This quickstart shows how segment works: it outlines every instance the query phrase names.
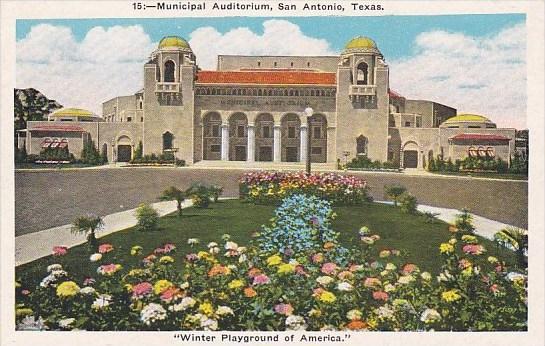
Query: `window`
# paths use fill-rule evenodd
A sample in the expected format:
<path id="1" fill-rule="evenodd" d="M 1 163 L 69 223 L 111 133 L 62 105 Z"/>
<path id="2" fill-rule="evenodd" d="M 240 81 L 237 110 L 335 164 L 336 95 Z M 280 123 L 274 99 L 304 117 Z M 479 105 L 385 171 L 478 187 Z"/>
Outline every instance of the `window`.
<path id="1" fill-rule="evenodd" d="M 265 138 L 270 138 L 271 136 L 270 126 L 263 126 L 262 129 L 262 137 Z"/>
<path id="2" fill-rule="evenodd" d="M 131 122 L 132 121 L 132 117 L 127 117 L 127 122 Z"/>
<path id="3" fill-rule="evenodd" d="M 217 124 L 214 125 L 213 124 L 211 128 L 212 132 L 211 130 L 212 134 L 211 132 L 212 137 L 220 137 L 220 126 Z"/>
<path id="4" fill-rule="evenodd" d="M 416 117 L 416 127 L 418 128 L 422 127 L 422 118 L 420 117 Z"/>
<path id="5" fill-rule="evenodd" d="M 294 65 L 294 63 L 292 61 L 290 65 L 292 68 Z"/>
<path id="6" fill-rule="evenodd" d="M 163 134 L 163 151 L 166 150 L 172 149 L 173 147 L 173 135 L 169 132 L 168 131 Z"/>
<path id="7" fill-rule="evenodd" d="M 486 152 L 486 156 L 490 158 L 494 158 L 495 156 L 495 151 L 493 147 L 487 147 Z"/>
<path id="8" fill-rule="evenodd" d="M 140 99 L 139 104 L 139 109 L 143 109 L 143 103 Z"/>
<path id="9" fill-rule="evenodd" d="M 237 128 L 237 137 L 244 137 L 245 135 L 245 126 L 243 125 L 238 125 Z"/>
<path id="10" fill-rule="evenodd" d="M 221 145 L 211 145 L 210 148 L 210 152 L 214 153 L 218 153 L 221 152 Z"/>
<path id="11" fill-rule="evenodd" d="M 274 62 L 274 67 L 277 67 L 277 62 Z"/>
<path id="12" fill-rule="evenodd" d="M 169 60 L 165 62 L 164 67 L 164 82 L 175 82 L 175 65 L 173 61 Z"/>
<path id="13" fill-rule="evenodd" d="M 288 127 L 288 138 L 296 138 L 296 128 L 292 126 Z"/>
<path id="14" fill-rule="evenodd" d="M 367 85 L 368 83 L 368 66 L 364 61 L 357 66 L 356 77 L 356 84 L 361 85 Z"/>
<path id="15" fill-rule="evenodd" d="M 259 67 L 261 67 L 261 63 L 259 60 L 257 63 L 258 68 Z"/>
<path id="16" fill-rule="evenodd" d="M 471 157 L 476 157 L 478 156 L 478 152 L 476 148 L 472 146 L 470 146 L 468 150 L 468 155 Z"/>
<path id="17" fill-rule="evenodd" d="M 307 62 L 307 67 L 310 67 L 310 62 Z"/>
<path id="18" fill-rule="evenodd" d="M 411 122 L 410 121 L 406 121 L 404 126 L 407 127 L 411 127 Z"/>
<path id="19" fill-rule="evenodd" d="M 143 116 L 142 118 L 141 116 L 140 121 L 143 122 L 144 120 Z"/>
<path id="20" fill-rule="evenodd" d="M 312 155 L 321 155 L 322 153 L 322 147 L 312 147 L 311 152 Z"/>
<path id="21" fill-rule="evenodd" d="M 317 139 L 321 139 L 322 135 L 321 134 L 321 127 L 319 126 L 314 126 L 313 129 L 313 138 Z"/>
<path id="22" fill-rule="evenodd" d="M 357 143 L 356 142 L 357 146 L 356 151 L 357 151 L 357 155 L 367 155 L 368 145 L 368 141 L 367 137 L 361 135 L 356 139 Z"/>

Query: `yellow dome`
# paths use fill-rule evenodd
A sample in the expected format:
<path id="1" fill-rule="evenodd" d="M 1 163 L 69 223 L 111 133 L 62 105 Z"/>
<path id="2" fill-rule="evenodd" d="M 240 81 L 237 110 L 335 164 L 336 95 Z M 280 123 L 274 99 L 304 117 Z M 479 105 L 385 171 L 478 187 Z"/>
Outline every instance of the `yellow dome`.
<path id="1" fill-rule="evenodd" d="M 68 116 L 89 117 L 95 117 L 95 115 L 91 112 L 87 110 L 83 109 L 75 108 L 62 108 L 62 109 L 55 111 L 49 116 L 56 117 Z"/>
<path id="2" fill-rule="evenodd" d="M 187 41 L 180 37 L 176 36 L 167 36 L 163 38 L 160 40 L 158 47 L 160 49 L 172 47 L 186 48 L 190 48 L 190 47 Z"/>
<path id="3" fill-rule="evenodd" d="M 490 123 L 491 121 L 487 118 L 481 115 L 471 114 L 458 114 L 458 115 L 448 119 L 443 123 L 448 123 L 467 122 L 485 122 Z"/>
<path id="4" fill-rule="evenodd" d="M 352 39 L 346 44 L 345 49 L 349 49 L 368 48 L 377 48 L 376 43 L 371 39 L 367 37 L 361 36 L 359 36 Z"/>

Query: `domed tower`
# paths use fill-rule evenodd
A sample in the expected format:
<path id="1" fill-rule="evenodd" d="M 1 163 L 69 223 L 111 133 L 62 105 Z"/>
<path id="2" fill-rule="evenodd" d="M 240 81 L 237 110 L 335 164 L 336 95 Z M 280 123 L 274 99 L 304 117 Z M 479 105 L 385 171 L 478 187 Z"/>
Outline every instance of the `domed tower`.
<path id="1" fill-rule="evenodd" d="M 368 37 L 358 36 L 350 40 L 345 46 L 341 54 L 337 74 L 337 149 L 338 157 L 347 156 L 351 158 L 359 156 L 365 156 L 373 160 L 386 161 L 388 149 L 388 66 L 384 63 L 384 58 L 375 41 Z"/>
<path id="2" fill-rule="evenodd" d="M 194 83 L 197 69 L 195 56 L 188 42 L 183 38 L 176 36 L 167 36 L 161 39 L 156 50 L 151 53 L 150 60 L 144 65 L 144 154 L 163 154 L 169 152 L 189 163 L 192 162 L 193 155 L 192 151 L 194 100 Z"/>

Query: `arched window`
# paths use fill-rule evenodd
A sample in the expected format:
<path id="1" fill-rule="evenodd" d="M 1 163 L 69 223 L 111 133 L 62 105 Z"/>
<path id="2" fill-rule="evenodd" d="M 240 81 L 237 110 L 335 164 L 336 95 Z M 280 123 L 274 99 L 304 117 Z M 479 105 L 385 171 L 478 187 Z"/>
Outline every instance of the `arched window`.
<path id="1" fill-rule="evenodd" d="M 361 135 L 356 139 L 357 145 L 356 149 L 357 151 L 357 155 L 367 155 L 368 151 L 368 140 L 366 136 Z"/>
<path id="2" fill-rule="evenodd" d="M 470 146 L 468 150 L 468 155 L 471 157 L 477 157 L 478 155 L 478 151 L 474 146 Z"/>
<path id="3" fill-rule="evenodd" d="M 368 83 L 368 66 L 366 63 L 362 62 L 357 67 L 356 80 L 356 84 L 359 85 L 367 85 Z"/>
<path id="4" fill-rule="evenodd" d="M 165 62 L 164 67 L 164 82 L 175 82 L 175 65 L 173 61 L 169 60 Z"/>
<path id="5" fill-rule="evenodd" d="M 173 147 L 173 135 L 169 132 L 168 131 L 163 134 L 163 151 L 166 150 L 172 149 Z"/>

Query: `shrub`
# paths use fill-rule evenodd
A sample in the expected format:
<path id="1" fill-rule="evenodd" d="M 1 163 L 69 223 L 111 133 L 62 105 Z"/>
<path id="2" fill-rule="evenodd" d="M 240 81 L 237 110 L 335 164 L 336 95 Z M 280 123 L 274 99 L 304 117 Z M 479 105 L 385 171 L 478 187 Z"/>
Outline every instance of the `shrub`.
<path id="1" fill-rule="evenodd" d="M 218 202 L 219 197 L 223 194 L 223 190 L 224 190 L 222 186 L 214 185 L 209 188 L 209 189 L 214 202 Z"/>
<path id="2" fill-rule="evenodd" d="M 141 160 L 143 156 L 143 146 L 142 141 L 139 141 L 139 142 L 134 152 L 133 160 Z"/>
<path id="3" fill-rule="evenodd" d="M 415 214 L 417 211 L 417 198 L 413 195 L 407 192 L 405 192 L 399 197 L 400 208 L 402 212 L 410 214 Z"/>
<path id="4" fill-rule="evenodd" d="M 394 204 L 394 206 L 397 206 L 400 196 L 404 194 L 407 190 L 404 186 L 400 185 L 385 185 L 384 188 L 385 193 L 389 198 L 393 200 Z"/>
<path id="5" fill-rule="evenodd" d="M 474 233 L 475 229 L 472 222 L 474 217 L 470 213 L 468 209 L 463 208 L 459 214 L 457 215 L 454 223 L 455 229 L 459 237 L 466 235 L 471 235 Z"/>
<path id="6" fill-rule="evenodd" d="M 99 216 L 91 215 L 77 217 L 72 224 L 71 231 L 73 233 L 80 233 L 87 234 L 87 242 L 90 253 L 96 253 L 98 249 L 98 241 L 96 238 L 96 231 L 101 229 L 104 225 L 104 220 Z"/>
<path id="7" fill-rule="evenodd" d="M 209 207 L 210 202 L 211 192 L 210 188 L 205 185 L 199 183 L 192 186 L 187 190 L 187 194 L 192 200 L 194 206 L 200 208 L 205 208 Z"/>
<path id="8" fill-rule="evenodd" d="M 99 165 L 103 163 L 103 159 L 100 154 L 95 145 L 94 141 L 90 140 L 91 141 L 85 141 L 80 160 L 83 163 L 91 165 Z"/>
<path id="9" fill-rule="evenodd" d="M 518 264 L 520 268 L 525 269 L 527 268 L 527 256 L 526 258 L 528 247 L 528 231 L 520 228 L 514 227 L 508 227 L 501 230 L 494 235 L 494 240 L 500 245 L 507 248 L 515 251 L 517 255 Z"/>
<path id="10" fill-rule="evenodd" d="M 136 228 L 141 231 L 154 231 L 158 229 L 159 219 L 159 214 L 152 206 L 148 204 L 143 203 L 136 209 L 136 213 L 137 223 Z"/>
<path id="11" fill-rule="evenodd" d="M 163 191 L 159 199 L 165 201 L 170 201 L 174 200 L 177 202 L 177 206 L 178 216 L 182 216 L 182 203 L 184 202 L 187 195 L 186 192 L 183 191 L 173 186 L 172 186 L 167 189 Z"/>
<path id="12" fill-rule="evenodd" d="M 359 155 L 346 164 L 346 168 L 358 168 L 381 169 L 394 169 L 399 168 L 399 163 L 391 161 L 387 161 L 383 163 L 378 160 L 373 161 L 366 156 L 362 155 Z"/>
<path id="13" fill-rule="evenodd" d="M 20 149 L 17 147 L 15 147 L 14 150 L 14 157 L 15 163 L 25 163 L 27 160 L 27 155 L 26 148 L 24 147 Z"/>
<path id="14" fill-rule="evenodd" d="M 174 164 L 179 167 L 185 166 L 185 160 L 177 159 L 172 152 L 167 152 L 162 154 L 158 155 L 154 153 L 145 155 L 139 158 L 135 156 L 130 162 L 130 164 L 141 165 L 170 165 Z M 136 150 L 135 153 L 136 156 Z"/>

